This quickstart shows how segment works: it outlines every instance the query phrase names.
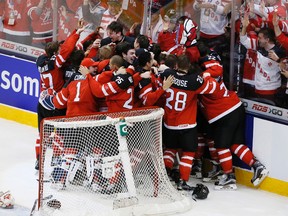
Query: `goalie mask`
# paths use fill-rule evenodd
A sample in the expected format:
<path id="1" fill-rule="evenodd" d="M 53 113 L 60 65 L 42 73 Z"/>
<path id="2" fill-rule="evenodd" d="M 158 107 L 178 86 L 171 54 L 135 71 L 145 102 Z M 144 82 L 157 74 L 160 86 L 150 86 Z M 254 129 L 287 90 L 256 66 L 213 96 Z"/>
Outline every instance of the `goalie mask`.
<path id="1" fill-rule="evenodd" d="M 209 191 L 208 187 L 202 184 L 197 184 L 192 194 L 192 197 L 196 199 L 206 199 L 208 197 Z"/>

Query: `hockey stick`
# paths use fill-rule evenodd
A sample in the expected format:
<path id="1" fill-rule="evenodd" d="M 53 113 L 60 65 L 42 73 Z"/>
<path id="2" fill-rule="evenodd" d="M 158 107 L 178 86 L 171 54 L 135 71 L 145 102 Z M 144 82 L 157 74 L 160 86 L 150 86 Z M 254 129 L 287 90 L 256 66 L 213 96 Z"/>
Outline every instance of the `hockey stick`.
<path id="1" fill-rule="evenodd" d="M 35 211 L 38 200 L 38 197 L 34 202 L 31 212 L 30 211 L 30 216 L 34 216 L 33 215 Z M 43 201 L 46 200 L 50 199 L 54 196 L 52 195 L 48 195 L 50 196 L 47 196 L 42 199 Z"/>

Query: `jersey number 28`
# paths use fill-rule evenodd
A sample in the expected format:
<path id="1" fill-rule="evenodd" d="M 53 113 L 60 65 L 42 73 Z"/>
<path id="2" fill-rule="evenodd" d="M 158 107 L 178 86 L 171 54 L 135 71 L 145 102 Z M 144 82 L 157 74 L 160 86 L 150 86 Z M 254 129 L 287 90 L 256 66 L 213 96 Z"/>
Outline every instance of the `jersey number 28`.
<path id="1" fill-rule="evenodd" d="M 187 94 L 184 92 L 179 91 L 175 93 L 172 89 L 167 89 L 167 93 L 170 93 L 170 95 L 166 100 L 166 106 L 170 109 L 172 110 L 173 109 L 177 111 L 181 111 L 184 110 L 185 106 L 186 106 Z M 173 105 L 172 101 L 176 101 L 174 103 L 174 108 Z"/>

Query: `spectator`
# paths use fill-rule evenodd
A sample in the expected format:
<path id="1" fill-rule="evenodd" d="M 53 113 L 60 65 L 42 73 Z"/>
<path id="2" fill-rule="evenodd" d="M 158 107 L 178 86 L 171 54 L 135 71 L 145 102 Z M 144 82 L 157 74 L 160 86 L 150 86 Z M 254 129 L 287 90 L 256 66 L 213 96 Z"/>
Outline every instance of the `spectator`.
<path id="1" fill-rule="evenodd" d="M 286 52 L 287 54 L 288 52 L 288 36 L 285 35 L 281 30 L 279 24 L 279 19 L 276 12 L 274 12 L 273 15 L 273 23 L 275 35 L 278 42 L 285 48 Z"/>
<path id="2" fill-rule="evenodd" d="M 122 0 L 107 0 L 108 8 L 104 13 L 102 18 L 100 26 L 103 28 L 104 32 L 103 38 L 109 36 L 109 31 L 106 31 L 108 26 L 109 25 L 114 21 L 116 21 L 122 24 L 123 28 L 122 33 L 126 34 L 127 31 L 128 33 L 130 29 L 133 24 L 133 22 L 130 18 L 122 9 Z"/>
<path id="3" fill-rule="evenodd" d="M 164 17 L 165 20 L 168 24 L 168 26 L 165 26 L 163 30 L 159 35 L 158 39 L 158 43 L 160 46 L 161 50 L 166 52 L 169 54 L 173 54 L 180 55 L 185 53 L 189 57 L 191 62 L 197 62 L 200 56 L 199 52 L 196 46 L 197 40 L 196 41 L 197 35 L 197 25 L 194 21 L 189 18 L 185 17 L 178 17 L 178 15 L 174 9 L 170 9 Z"/>
<path id="4" fill-rule="evenodd" d="M 31 45 L 31 39 L 30 26 L 28 14 L 28 11 L 31 6 L 31 2 L 26 3 L 26 1 L 20 0 L 16 1 L 5 1 L 3 13 L 5 14 L 0 14 L 1 17 L 2 15 L 3 25 L 3 31 L 5 34 L 5 39 L 8 40 L 28 45 Z"/>
<path id="5" fill-rule="evenodd" d="M 101 0 L 83 0 L 82 11 L 83 15 L 83 19 L 90 24 L 89 30 L 90 29 L 92 30 L 100 26 L 102 17 L 104 12 L 106 9 L 106 5 L 103 4 Z"/>
<path id="6" fill-rule="evenodd" d="M 248 49 L 257 49 L 257 60 L 256 58 L 257 66 L 255 72 L 255 95 L 257 98 L 261 98 L 267 102 L 275 105 L 275 95 L 281 85 L 281 80 L 280 69 L 277 61 L 285 56 L 284 50 L 276 44 L 276 40 L 275 35 L 273 30 L 269 29 L 261 29 L 258 34 L 258 46 L 247 36 L 246 31 L 247 27 L 249 23 L 248 15 L 246 13 L 242 22 L 242 29 L 240 35 L 240 42 Z"/>
<path id="7" fill-rule="evenodd" d="M 183 27 L 182 29 L 178 28 L 177 21 L 178 15 L 177 15 L 175 10 L 171 9 L 165 14 L 164 19 L 166 23 L 164 27 L 162 32 L 159 33 L 158 39 L 157 43 L 158 43 L 162 51 L 166 52 L 168 54 L 173 54 L 180 55 L 184 53 L 184 49 L 181 45 L 180 43 L 181 39 L 180 35 L 181 35 L 183 31 Z"/>
<path id="8" fill-rule="evenodd" d="M 53 10 L 54 0 L 42 0 L 38 1 L 34 0 L 35 1 L 31 1 L 32 5 L 29 10 L 28 13 L 28 17 L 29 15 L 31 21 L 32 35 L 32 46 L 34 46 L 40 48 L 44 48 L 46 43 L 50 42 L 52 41 L 53 27 Z"/>
<path id="9" fill-rule="evenodd" d="M 69 8 L 64 5 L 61 5 L 59 8 L 58 12 L 59 16 L 59 20 L 58 37 L 58 41 L 60 41 L 64 40 L 68 37 L 70 36 L 73 31 L 75 26 L 76 26 L 79 19 L 79 15 L 75 13 L 75 12 L 68 9 Z"/>
<path id="10" fill-rule="evenodd" d="M 204 42 L 209 48 L 213 48 L 217 53 L 221 54 L 221 48 L 216 48 L 224 44 L 227 42 L 225 35 L 225 28 L 228 24 L 228 20 L 227 13 L 228 13 L 225 8 L 229 1 L 223 0 L 211 0 L 213 1 L 207 0 L 196 0 L 193 5 L 193 7 L 196 11 L 200 11 L 200 38 L 199 40 Z"/>
<path id="11" fill-rule="evenodd" d="M 141 28 L 141 32 L 146 35 L 151 39 L 153 43 L 157 43 L 159 33 L 163 30 L 164 24 L 160 11 L 163 6 L 159 0 L 154 0 L 152 1 L 151 10 L 151 20 L 148 19 L 148 24 L 146 32 L 143 32 L 143 25 Z M 150 17 L 149 15 L 148 17 Z"/>

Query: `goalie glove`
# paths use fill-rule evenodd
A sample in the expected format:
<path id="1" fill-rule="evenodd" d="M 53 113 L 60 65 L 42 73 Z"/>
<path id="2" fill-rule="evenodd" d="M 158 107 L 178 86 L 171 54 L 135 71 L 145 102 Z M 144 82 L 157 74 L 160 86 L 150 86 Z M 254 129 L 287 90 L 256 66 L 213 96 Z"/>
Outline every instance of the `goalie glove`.
<path id="1" fill-rule="evenodd" d="M 133 78 L 130 74 L 126 73 L 128 74 L 120 74 L 114 77 L 113 78 L 112 80 L 116 82 L 119 87 L 119 88 L 123 89 L 127 89 L 128 87 L 133 85 Z"/>
<path id="2" fill-rule="evenodd" d="M 55 107 L 53 102 L 53 98 L 56 93 L 53 89 L 50 88 L 45 90 L 40 93 L 39 102 L 45 109 L 50 110 L 55 110 Z"/>
<path id="3" fill-rule="evenodd" d="M 13 208 L 15 203 L 14 197 L 11 195 L 10 191 L 8 191 L 4 193 L 2 192 L 0 192 L 0 207 L 5 208 Z"/>

